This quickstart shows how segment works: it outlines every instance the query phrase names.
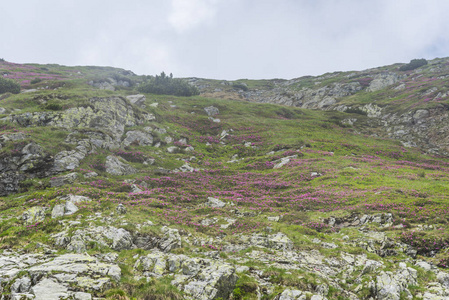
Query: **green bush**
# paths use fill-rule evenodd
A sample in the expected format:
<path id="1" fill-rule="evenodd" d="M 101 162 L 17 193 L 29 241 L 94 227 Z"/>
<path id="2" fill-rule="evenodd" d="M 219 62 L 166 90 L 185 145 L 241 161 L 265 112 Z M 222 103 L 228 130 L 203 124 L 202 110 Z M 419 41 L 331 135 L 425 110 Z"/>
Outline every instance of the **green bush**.
<path id="1" fill-rule="evenodd" d="M 234 89 L 240 89 L 244 91 L 248 91 L 248 87 L 244 84 L 239 82 L 234 82 L 236 83 L 232 83 L 234 84 L 232 85 Z"/>
<path id="2" fill-rule="evenodd" d="M 147 82 L 138 87 L 138 91 L 142 93 L 148 93 L 169 95 L 182 96 L 188 96 L 199 95 L 199 90 L 195 87 L 189 84 L 185 81 L 177 78 L 173 78 L 172 73 L 168 77 L 163 71 L 160 76 L 150 77 Z"/>
<path id="3" fill-rule="evenodd" d="M 35 78 L 29 82 L 31 83 L 29 84 L 35 84 L 40 82 L 43 80 L 40 78 Z"/>
<path id="4" fill-rule="evenodd" d="M 20 92 L 20 85 L 14 81 L 12 80 L 6 79 L 2 77 L 0 77 L 0 94 L 9 92 L 15 94 L 21 93 Z"/>
<path id="5" fill-rule="evenodd" d="M 45 106 L 44 108 L 48 110 L 59 111 L 59 110 L 63 110 L 63 104 L 58 101 L 49 101 Z"/>
<path id="6" fill-rule="evenodd" d="M 406 71 L 413 70 L 420 67 L 428 64 L 427 60 L 425 59 L 412 59 L 409 64 L 404 65 L 399 68 L 400 71 Z"/>

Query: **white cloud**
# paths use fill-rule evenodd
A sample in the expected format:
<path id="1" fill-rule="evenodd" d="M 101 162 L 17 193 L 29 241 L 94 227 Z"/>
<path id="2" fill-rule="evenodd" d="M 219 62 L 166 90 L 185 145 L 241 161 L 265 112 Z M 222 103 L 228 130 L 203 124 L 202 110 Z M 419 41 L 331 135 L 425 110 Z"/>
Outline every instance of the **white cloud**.
<path id="1" fill-rule="evenodd" d="M 219 0 L 172 0 L 171 3 L 172 10 L 167 18 L 169 22 L 177 32 L 182 33 L 192 29 L 200 25 L 205 22 L 209 22 L 213 19 L 217 12 L 217 5 L 219 2 Z"/>
<path id="2" fill-rule="evenodd" d="M 412 58 L 449 57 L 449 23 L 447 19 L 449 1 L 445 0 L 226 0 L 131 0 L 126 2 L 117 0 L 24 0 L 20 1 L 6 1 L 2 7 L 0 57 L 13 62 L 55 63 L 69 65 L 105 65 L 129 69 L 139 74 L 156 74 L 162 71 L 173 72 L 175 76 L 192 76 L 227 79 L 248 78 L 291 78 L 306 75 L 318 75 L 326 72 L 364 69 L 399 62 L 407 62 Z"/>

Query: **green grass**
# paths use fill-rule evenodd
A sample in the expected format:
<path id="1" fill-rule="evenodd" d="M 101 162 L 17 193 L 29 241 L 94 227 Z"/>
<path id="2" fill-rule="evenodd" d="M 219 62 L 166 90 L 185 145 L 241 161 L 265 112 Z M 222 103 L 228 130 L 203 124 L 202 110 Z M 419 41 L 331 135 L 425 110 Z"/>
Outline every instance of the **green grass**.
<path id="1" fill-rule="evenodd" d="M 384 232 L 391 240 L 400 241 L 402 233 L 410 232 L 422 224 L 433 225 L 435 229 L 424 232 L 423 238 L 449 240 L 448 220 L 443 212 L 448 212 L 448 160 L 425 154 L 418 148 L 404 148 L 398 141 L 370 136 L 363 133 L 377 133 L 381 129 L 372 127 L 367 116 L 331 111 L 317 111 L 283 106 L 197 96 L 188 98 L 147 94 L 146 108 L 134 108 L 138 114 L 153 113 L 157 121 L 126 128 L 126 131 L 141 130 L 147 126 L 167 129 L 167 133 L 154 135 L 155 141 L 162 142 L 161 147 L 131 145 L 124 150 L 155 159 L 155 165 L 144 165 L 138 162 L 129 162 L 139 173 L 125 176 L 111 176 L 101 167 L 108 155 L 115 155 L 113 150 L 97 149 L 85 157 L 75 172 L 86 174 L 90 169 L 100 175 L 90 179 L 81 175 L 73 185 L 56 188 L 49 188 L 49 177 L 31 177 L 24 181 L 21 193 L 0 198 L 0 248 L 36 252 L 38 243 L 52 245 L 50 234 L 62 231 L 65 227 L 49 217 L 52 208 L 61 202 L 57 196 L 73 193 L 90 197 L 93 201 L 85 204 L 77 213 L 63 219 L 82 222 L 77 228 L 107 225 L 102 219 L 89 220 L 96 211 L 107 217 L 114 213 L 114 219 L 107 224 L 145 235 L 162 236 L 161 227 L 165 225 L 178 229 L 184 237 L 196 237 L 201 241 L 175 250 L 177 254 L 204 257 L 215 247 L 221 259 L 250 267 L 251 271 L 242 273 L 233 292 L 234 299 L 256 299 L 259 286 L 252 274 L 253 270 L 263 271 L 274 290 L 267 298 L 273 298 L 287 287 L 309 291 L 323 280 L 313 273 L 303 270 L 286 271 L 246 257 L 254 250 L 276 256 L 275 250 L 252 247 L 233 253 L 222 251 L 222 247 L 243 235 L 266 234 L 269 226 L 273 233 L 282 232 L 290 238 L 296 251 L 319 251 L 326 258 L 338 257 L 344 252 L 384 261 L 387 270 L 396 270 L 391 260 L 406 259 L 403 253 L 385 259 L 368 252 L 356 244 L 349 244 L 343 237 L 355 242 L 367 237 L 354 226 L 335 230 L 327 227 L 317 228 L 313 224 L 321 224 L 329 217 L 341 218 L 353 215 L 393 213 L 394 225 L 405 224 L 405 228 L 382 228 L 374 224 L 365 225 L 367 229 Z M 17 115 L 33 111 L 53 113 L 69 108 L 89 105 L 89 99 L 95 97 L 124 96 L 137 93 L 132 89 L 120 89 L 114 92 L 94 89 L 86 81 L 103 79 L 122 71 L 112 68 L 47 66 L 35 65 L 40 72 L 66 76 L 65 85 L 55 90 L 39 90 L 35 93 L 12 95 L 1 100 L 1 106 Z M 148 281 L 134 279 L 135 255 L 145 255 L 148 251 L 133 249 L 119 252 L 119 262 L 123 276 L 120 282 L 95 296 L 113 299 L 182 299 L 183 294 L 171 285 L 172 275 Z M 28 135 L 27 140 L 16 142 L 2 142 L 0 157 L 8 160 L 26 144 L 32 141 L 40 145 L 47 155 L 53 156 L 62 151 L 75 149 L 76 145 L 64 142 L 71 130 L 51 126 L 27 127 L 1 122 L 1 135 L 21 131 Z M 363 91 L 342 100 L 342 104 L 355 107 L 373 103 L 397 113 L 409 110 L 419 99 L 415 98 L 406 103 L 397 102 L 413 92 L 402 93 L 390 89 L 372 93 Z M 49 207 L 46 222 L 27 232 L 20 218 L 24 210 L 37 205 Z M 165 137 L 187 138 L 194 151 L 169 154 L 166 150 Z M 242 80 L 237 82 L 248 84 L 249 89 L 271 89 L 283 80 Z M 186 161 L 201 172 L 181 174 L 159 174 L 158 168 L 172 169 L 180 167 Z M 336 73 L 334 77 L 320 80 L 319 87 L 340 82 L 352 82 L 360 77 L 346 77 L 350 73 Z M 410 287 L 411 293 L 423 292 L 423 287 L 435 277 L 418 269 L 419 287 Z M 232 203 L 221 209 L 213 209 L 204 205 L 210 195 Z M 304 77 L 291 87 L 293 91 L 306 87 L 315 87 L 316 78 Z M 203 108 L 212 105 L 218 108 L 220 123 L 210 122 Z M 114 211 L 118 203 L 124 203 L 128 210 L 123 219 L 129 224 L 124 226 Z M 280 169 L 271 169 L 283 157 L 295 154 L 299 156 Z M 222 85 L 220 80 L 202 80 L 213 88 L 220 87 L 225 91 L 232 89 L 232 85 Z M 87 251 L 90 255 L 113 251 L 92 243 Z M 315 239 L 337 245 L 338 249 L 325 249 L 311 241 Z M 338 299 L 343 297 L 337 289 L 331 287 L 327 298 Z M 78 139 L 88 138 L 87 128 L 80 128 L 75 135 Z M 360 120 L 353 126 L 346 126 L 341 123 L 346 117 Z M 217 224 L 198 226 L 205 218 L 217 218 Z M 138 184 L 146 192 L 131 194 L 131 184 Z M 231 131 L 232 136 L 218 143 L 222 130 Z M 345 288 L 352 289 L 357 286 L 355 278 L 348 278 Z M 441 250 L 433 259 L 436 264 L 448 254 Z M 237 225 L 221 228 L 228 219 L 235 219 Z M 268 220 L 267 216 L 282 216 L 278 222 Z M 156 225 L 136 227 L 149 220 Z M 360 293 L 368 297 L 370 292 L 365 286 Z M 366 71 L 361 77 L 373 76 L 376 72 Z M 378 70 L 391 71 L 398 66 L 390 66 Z M 128 75 L 137 83 L 142 77 Z M 37 82 L 35 87 L 41 87 L 49 82 Z M 154 102 L 160 103 L 157 109 L 148 105 Z M 360 268 L 355 271 L 354 277 L 362 272 Z M 422 74 L 429 74 L 426 66 Z M 229 162 L 237 156 L 238 162 Z M 301 196 L 308 201 L 296 200 Z M 206 146 L 207 138 L 213 142 Z M 254 143 L 249 147 L 244 142 Z"/>

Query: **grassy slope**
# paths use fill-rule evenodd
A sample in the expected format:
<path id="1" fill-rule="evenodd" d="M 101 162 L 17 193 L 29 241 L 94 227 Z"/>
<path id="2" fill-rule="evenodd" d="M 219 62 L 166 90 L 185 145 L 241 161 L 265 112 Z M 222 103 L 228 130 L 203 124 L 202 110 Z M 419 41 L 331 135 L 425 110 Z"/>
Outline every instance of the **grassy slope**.
<path id="1" fill-rule="evenodd" d="M 72 187 L 48 188 L 49 178 L 29 180 L 23 188 L 23 193 L 0 198 L 0 248 L 24 249 L 31 252 L 38 251 L 38 243 L 52 244 L 48 234 L 61 231 L 62 226 L 49 218 L 29 231 L 18 218 L 24 210 L 36 205 L 52 206 L 58 202 L 57 196 L 72 193 L 88 196 L 96 200 L 83 206 L 77 214 L 67 219 L 76 219 L 79 214 L 82 220 L 96 211 L 106 215 L 113 212 L 117 203 L 124 203 L 128 208 L 127 220 L 131 224 L 149 220 L 158 225 L 151 230 L 157 231 L 163 224 L 202 236 L 222 236 L 222 244 L 236 235 L 262 232 L 269 226 L 288 235 L 299 249 L 315 248 L 309 241 L 315 237 L 339 243 L 339 249 L 354 253 L 364 253 L 363 249 L 350 247 L 340 243 L 343 235 L 358 236 L 357 230 L 348 228 L 336 233 L 322 221 L 329 216 L 345 216 L 356 213 L 392 212 L 396 225 L 403 224 L 405 228 L 389 229 L 386 233 L 390 238 L 412 242 L 402 237 L 420 224 L 433 225 L 433 229 L 421 233 L 422 237 L 417 242 L 430 247 L 434 239 L 447 241 L 449 237 L 446 214 L 449 210 L 448 194 L 449 160 L 422 155 L 418 149 L 404 149 L 398 142 L 364 136 L 356 133 L 354 128 L 342 125 L 339 121 L 351 115 L 345 113 L 314 111 L 271 105 L 197 97 L 185 98 L 166 96 L 147 95 L 147 109 L 157 115 L 157 123 L 144 124 L 165 127 L 175 140 L 185 136 L 195 149 L 192 153 L 169 154 L 162 148 L 131 146 L 125 150 L 135 157 L 152 157 L 156 159 L 154 167 L 131 162 L 139 170 L 139 174 L 122 177 L 108 176 L 100 167 L 109 151 L 102 150 L 88 156 L 76 171 L 82 173 L 96 171 L 100 176 L 89 180 L 81 178 Z M 30 94 L 12 95 L 0 101 L 0 106 L 10 110 L 19 109 L 23 112 L 49 110 L 45 105 L 39 104 L 37 100 L 56 94 L 55 98 L 64 108 L 81 105 L 92 96 L 127 95 L 137 93 L 130 88 L 113 92 L 96 90 L 86 84 L 86 77 L 73 79 L 65 77 L 59 90 L 46 89 Z M 71 148 L 62 141 L 68 133 L 56 128 L 21 128 L 1 123 L 3 130 L 0 134 L 22 130 L 51 153 Z M 124 274 L 122 285 L 137 296 L 152 285 L 139 286 L 126 271 L 133 255 L 141 250 L 120 252 Z M 172 169 L 181 165 L 193 155 L 197 158 L 191 165 L 202 172 L 157 175 L 153 171 L 159 167 Z M 208 197 L 216 197 L 236 205 L 220 209 L 212 209 L 201 206 Z M 217 225 L 226 223 L 224 218 L 236 218 L 233 209 L 255 213 L 253 217 L 242 217 L 226 230 Z M 202 108 L 211 105 L 219 107 L 221 123 L 212 123 L 206 116 Z M 73 76 L 103 76 L 111 70 L 90 68 L 75 68 L 87 73 Z M 271 169 L 277 159 L 291 155 L 299 156 L 280 169 Z M 163 280 L 153 284 L 154 294 L 164 294 L 171 287 Z M 32 65 L 40 70 L 59 74 L 67 71 L 65 67 Z M 136 194 L 130 193 L 132 187 L 123 179 L 133 179 L 145 192 Z M 234 129 L 224 145 L 217 142 L 221 131 Z M 295 287 L 294 280 L 279 270 L 272 270 L 274 274 Z M 218 217 L 218 223 L 206 226 L 199 223 L 205 218 Z M 200 255 L 204 248 L 199 247 L 200 254 L 189 247 L 178 251 L 191 255 Z M 437 263 L 447 257 L 445 251 L 441 251 L 431 260 Z M 11 143 L 4 146 L 0 151 L 6 155 L 15 146 Z M 284 216 L 277 224 L 268 220 L 266 216 Z M 35 86 L 43 86 L 57 83 L 59 79 L 39 83 Z M 93 247 L 89 252 L 96 253 L 111 250 Z M 221 244 L 202 245 L 210 249 L 220 249 Z M 236 153 L 241 161 L 228 163 Z M 302 275 L 312 283 L 315 279 L 311 274 Z M 159 102 L 157 109 L 148 106 L 153 102 Z M 243 142 L 251 142 L 254 147 L 245 147 Z M 328 256 L 337 255 L 335 251 L 329 250 Z M 131 231 L 133 226 L 124 226 Z M 401 254 L 395 259 L 404 259 Z"/>

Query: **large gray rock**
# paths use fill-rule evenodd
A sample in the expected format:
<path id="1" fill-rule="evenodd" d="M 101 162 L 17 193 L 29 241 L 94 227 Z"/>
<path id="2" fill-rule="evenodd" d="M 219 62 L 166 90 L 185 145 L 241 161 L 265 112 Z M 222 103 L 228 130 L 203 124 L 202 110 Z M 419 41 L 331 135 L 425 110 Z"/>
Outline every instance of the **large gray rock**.
<path id="1" fill-rule="evenodd" d="M 25 299 L 58 300 L 63 299 L 86 300 L 92 299 L 92 294 L 85 292 L 79 292 L 79 290 L 102 292 L 111 287 L 112 280 L 119 281 L 121 276 L 121 269 L 115 264 L 102 262 L 95 258 L 88 255 L 69 254 L 53 257 L 41 254 L 29 254 L 19 255 L 12 253 L 0 255 L 0 276 L 2 283 L 0 290 L 1 293 L 5 284 L 10 285 L 10 291 L 11 293 L 9 298 L 0 297 L 1 300 L 12 299 L 22 300 Z M 21 272 L 28 275 L 19 276 Z"/>
<path id="2" fill-rule="evenodd" d="M 265 236 L 266 235 L 260 234 L 254 234 L 250 236 L 241 236 L 240 239 L 243 243 L 249 246 L 256 246 L 270 248 L 278 250 L 284 250 L 284 251 L 293 249 L 293 242 L 284 234 L 278 231 L 278 233 Z"/>
<path id="3" fill-rule="evenodd" d="M 307 295 L 303 292 L 299 290 L 293 290 L 287 289 L 283 291 L 279 298 L 279 300 L 305 300 L 307 299 Z"/>
<path id="4" fill-rule="evenodd" d="M 69 130 L 73 130 L 77 128 L 82 128 L 103 129 L 109 132 L 117 141 L 123 135 L 125 128 L 142 124 L 148 118 L 152 117 L 147 114 L 137 114 L 134 110 L 133 106 L 125 99 L 121 97 L 114 97 L 98 98 L 96 97 L 89 99 L 89 106 L 83 107 L 76 107 L 68 109 L 62 112 L 38 112 L 15 115 L 11 115 L 5 118 L 6 121 L 16 123 L 22 126 L 52 126 L 61 127 Z"/>
<path id="5" fill-rule="evenodd" d="M 109 229 L 104 232 L 104 236 L 109 239 L 113 241 L 112 242 L 111 248 L 117 251 L 119 251 L 133 248 L 133 239 L 130 233 L 124 229 L 122 228 L 117 229 L 112 227 L 108 227 L 108 228 Z"/>
<path id="6" fill-rule="evenodd" d="M 69 295 L 67 286 L 59 283 L 54 279 L 45 278 L 34 286 L 31 290 L 32 294 L 35 295 L 35 300 L 58 300 L 63 298 L 67 298 Z"/>
<path id="7" fill-rule="evenodd" d="M 71 215 L 77 212 L 79 209 L 73 202 L 69 201 L 67 201 L 64 208 L 64 214 L 67 215 Z"/>
<path id="8" fill-rule="evenodd" d="M 106 161 L 105 165 L 107 173 L 113 175 L 127 175 L 136 173 L 136 169 L 135 169 L 129 165 L 121 161 L 118 157 L 109 155 L 111 156 L 106 156 Z"/>
<path id="9" fill-rule="evenodd" d="M 16 132 L 18 133 L 10 133 L 4 134 L 0 136 L 0 142 L 16 141 L 25 140 L 28 136 L 25 134 L 21 132 Z"/>
<path id="10" fill-rule="evenodd" d="M 56 172 L 60 172 L 72 170 L 80 166 L 80 162 L 83 158 L 84 159 L 87 153 L 80 151 L 72 150 L 70 151 L 62 151 L 55 155 L 54 164 L 54 169 Z"/>
<path id="11" fill-rule="evenodd" d="M 151 146 L 153 143 L 153 137 L 151 134 L 140 131 L 128 131 L 125 138 L 122 142 L 122 146 L 125 147 L 135 143 L 141 146 Z"/>
<path id="12" fill-rule="evenodd" d="M 35 206 L 25 211 L 22 215 L 22 220 L 23 220 L 25 224 L 30 225 L 42 222 L 46 219 L 45 218 L 46 208 L 38 206 Z"/>
<path id="13" fill-rule="evenodd" d="M 88 82 L 88 84 L 99 89 L 104 90 L 109 90 L 114 91 L 116 86 L 121 87 L 130 87 L 132 84 L 131 80 L 130 80 L 126 78 L 119 78 L 114 76 L 112 77 L 105 78 L 98 80 L 92 80 Z M 126 71 L 125 75 L 134 75 L 131 71 Z"/>
<path id="14" fill-rule="evenodd" d="M 379 117 L 382 115 L 382 111 L 383 109 L 375 104 L 370 103 L 366 105 L 365 105 L 360 109 L 365 112 L 366 112 L 368 117 L 371 118 Z"/>
<path id="15" fill-rule="evenodd" d="M 294 155 L 290 156 L 284 157 L 279 160 L 276 160 L 275 162 L 275 166 L 274 164 L 273 169 L 277 169 L 282 167 L 287 164 L 292 160 L 290 159 L 296 159 L 297 157 L 297 155 Z"/>
<path id="16" fill-rule="evenodd" d="M 429 111 L 424 109 L 419 109 L 418 111 L 417 109 L 413 115 L 413 119 L 415 123 L 419 124 L 424 122 L 425 121 L 423 120 L 429 116 Z"/>
<path id="17" fill-rule="evenodd" d="M 78 174 L 74 172 L 75 173 L 70 173 L 65 175 L 51 178 L 50 181 L 51 187 L 59 187 L 67 184 L 71 184 L 74 183 L 74 182 L 78 176 Z"/>
<path id="18" fill-rule="evenodd" d="M 36 142 L 32 142 L 28 144 L 21 150 L 22 157 L 21 155 L 19 162 L 18 160 L 18 165 L 20 165 L 20 171 L 29 171 L 33 169 L 38 168 L 42 164 L 44 157 L 44 151 L 41 146 L 35 143 Z"/>
<path id="19" fill-rule="evenodd" d="M 170 153 L 175 154 L 173 153 L 178 153 L 180 152 L 180 148 L 176 146 L 171 146 L 167 148 L 167 152 Z"/>
<path id="20" fill-rule="evenodd" d="M 14 281 L 16 282 L 14 282 L 11 286 L 11 292 L 12 294 L 21 293 L 28 293 L 30 290 L 32 284 L 31 280 L 28 276 L 24 276 Z"/>
<path id="21" fill-rule="evenodd" d="M 172 171 L 176 173 L 179 172 L 194 172 L 199 170 L 194 168 L 188 163 L 185 163 L 185 164 L 178 168 Z"/>
<path id="22" fill-rule="evenodd" d="M 226 206 L 226 203 L 216 198 L 210 197 L 208 197 L 208 201 L 206 203 L 207 206 L 214 208 L 222 208 Z"/>
<path id="23" fill-rule="evenodd" d="M 400 76 L 394 73 L 383 73 L 375 76 L 374 77 L 369 86 L 367 89 L 368 91 L 373 92 L 383 89 L 396 83 L 400 78 Z"/>
<path id="24" fill-rule="evenodd" d="M 13 193 L 17 193 L 19 190 L 19 185 L 20 181 L 24 179 L 24 175 L 20 173 L 17 171 L 12 170 L 8 170 L 2 169 L 0 173 L 0 196 L 5 196 Z"/>
<path id="25" fill-rule="evenodd" d="M 205 107 L 204 109 L 208 116 L 211 117 L 219 114 L 219 109 L 213 106 L 208 106 L 210 107 Z"/>
<path id="26" fill-rule="evenodd" d="M 416 270 L 406 266 L 404 263 L 400 263 L 400 268 L 396 273 L 390 272 L 382 272 L 377 276 L 376 285 L 376 290 L 375 290 L 377 297 L 376 299 L 385 300 L 399 300 L 401 296 L 400 295 L 403 291 L 410 293 L 407 289 L 409 285 L 417 285 L 417 272 Z"/>
<path id="27" fill-rule="evenodd" d="M 59 198 L 62 200 L 66 200 L 65 204 L 61 204 L 55 205 L 52 211 L 52 218 L 56 218 L 61 217 L 65 215 L 69 215 L 73 214 L 79 210 L 76 204 L 82 202 L 90 202 L 91 200 L 90 198 L 83 196 L 82 196 L 70 194 Z"/>
<path id="28" fill-rule="evenodd" d="M 131 103 L 140 107 L 144 106 L 145 104 L 146 99 L 145 95 L 139 94 L 135 95 L 131 95 L 126 97 Z"/>
<path id="29" fill-rule="evenodd" d="M 69 201 L 75 204 L 83 202 L 88 202 L 92 201 L 89 197 L 77 195 L 69 194 L 61 197 L 59 198 L 62 200 L 64 200 Z"/>
<path id="30" fill-rule="evenodd" d="M 80 132 L 76 130 L 70 133 L 66 138 L 65 142 L 78 145 L 76 150 L 86 152 L 93 150 L 97 148 L 104 149 L 114 150 L 120 147 L 120 140 L 117 140 L 117 136 L 116 136 L 108 131 L 104 131 L 92 130 L 93 131 L 84 130 Z M 81 140 L 79 137 L 81 134 L 83 137 Z"/>
<path id="31" fill-rule="evenodd" d="M 68 251 L 81 253 L 87 250 L 87 244 L 94 243 L 104 247 L 108 247 L 117 251 L 125 250 L 134 248 L 133 239 L 130 233 L 124 229 L 111 226 L 104 227 L 103 225 L 98 227 L 92 227 L 76 230 L 71 236 L 66 232 L 62 232 L 53 236 L 56 245 L 60 247 L 65 247 Z"/>
<path id="32" fill-rule="evenodd" d="M 175 279 L 171 282 L 194 299 L 205 300 L 210 300 L 218 298 L 228 299 L 234 288 L 238 278 L 236 274 L 235 267 L 229 264 L 201 258 L 191 258 L 184 255 L 178 255 L 154 251 L 143 257 L 139 258 L 134 267 L 147 277 L 170 275 L 174 274 Z"/>
<path id="33" fill-rule="evenodd" d="M 161 228 L 162 233 L 164 233 L 164 236 L 159 243 L 159 248 L 165 252 L 169 252 L 173 249 L 182 247 L 182 241 L 178 229 L 173 229 L 165 226 Z"/>
<path id="34" fill-rule="evenodd" d="M 209 266 L 202 268 L 200 272 L 194 277 L 194 280 L 187 281 L 187 284 L 180 283 L 178 286 L 183 287 L 183 291 L 191 296 L 195 299 L 204 300 L 210 300 L 218 298 L 227 299 L 232 292 L 239 277 L 235 273 L 235 269 L 233 265 L 211 262 Z M 175 281 L 177 278 L 175 275 Z"/>
<path id="35" fill-rule="evenodd" d="M 55 205 L 52 211 L 51 217 L 54 218 L 58 218 L 64 216 L 65 210 L 65 205 Z"/>

